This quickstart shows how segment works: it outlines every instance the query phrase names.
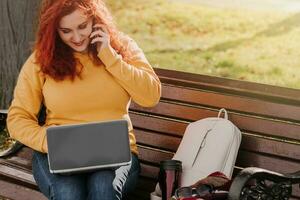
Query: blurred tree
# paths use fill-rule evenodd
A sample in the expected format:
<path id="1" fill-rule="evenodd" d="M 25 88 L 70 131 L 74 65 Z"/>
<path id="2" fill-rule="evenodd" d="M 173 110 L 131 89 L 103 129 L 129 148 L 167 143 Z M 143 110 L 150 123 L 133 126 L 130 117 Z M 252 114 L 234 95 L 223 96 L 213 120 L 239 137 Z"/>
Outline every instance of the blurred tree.
<path id="1" fill-rule="evenodd" d="M 4 109 L 8 108 L 13 96 L 13 91 L 20 69 L 25 61 L 31 53 L 31 48 L 33 45 L 36 28 L 38 11 L 41 0 L 0 0 L 0 61 L 0 109 Z"/>

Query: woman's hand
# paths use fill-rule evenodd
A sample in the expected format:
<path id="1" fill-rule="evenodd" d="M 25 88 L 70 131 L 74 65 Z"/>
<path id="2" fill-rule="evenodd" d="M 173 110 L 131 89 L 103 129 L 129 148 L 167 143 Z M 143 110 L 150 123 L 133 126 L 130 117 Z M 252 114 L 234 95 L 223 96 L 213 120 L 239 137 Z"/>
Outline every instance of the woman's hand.
<path id="1" fill-rule="evenodd" d="M 93 31 L 90 36 L 91 40 L 91 44 L 95 44 L 97 45 L 97 49 L 98 53 L 104 48 L 109 46 L 110 44 L 110 37 L 109 33 L 107 29 L 104 25 L 99 24 L 95 24 L 93 27 Z"/>

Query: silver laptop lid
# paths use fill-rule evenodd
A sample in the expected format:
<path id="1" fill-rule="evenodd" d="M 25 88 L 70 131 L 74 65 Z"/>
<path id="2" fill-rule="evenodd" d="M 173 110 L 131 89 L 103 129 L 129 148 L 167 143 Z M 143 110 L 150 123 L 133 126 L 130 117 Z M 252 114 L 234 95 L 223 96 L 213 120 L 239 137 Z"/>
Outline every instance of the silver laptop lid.
<path id="1" fill-rule="evenodd" d="M 55 173 L 60 173 L 81 172 L 104 168 L 117 167 L 130 164 L 131 160 L 131 156 L 128 131 L 128 124 L 126 120 L 115 120 L 113 121 L 97 122 L 72 125 L 66 125 L 51 127 L 47 128 L 48 157 L 50 172 Z"/>

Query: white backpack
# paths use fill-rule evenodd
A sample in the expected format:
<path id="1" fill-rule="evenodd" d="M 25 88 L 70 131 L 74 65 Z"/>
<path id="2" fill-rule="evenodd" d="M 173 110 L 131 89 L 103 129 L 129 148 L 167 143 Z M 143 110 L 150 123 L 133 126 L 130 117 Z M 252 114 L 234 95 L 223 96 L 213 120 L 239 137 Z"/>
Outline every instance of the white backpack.
<path id="1" fill-rule="evenodd" d="M 183 168 L 181 186 L 187 186 L 192 185 L 201 179 L 206 177 L 213 172 L 219 171 L 223 173 L 228 177 L 231 178 L 238 151 L 241 141 L 241 132 L 232 122 L 228 120 L 228 116 L 227 112 L 224 108 L 219 111 L 218 117 L 205 118 L 189 124 L 185 131 L 184 136 L 173 159 L 182 161 Z M 220 117 L 224 111 L 224 118 Z"/>
<path id="2" fill-rule="evenodd" d="M 181 186 L 189 186 L 206 177 L 213 172 L 219 171 L 225 174 L 229 179 L 231 177 L 241 141 L 241 132 L 232 122 L 228 120 L 228 115 L 226 110 L 223 107 L 219 112 L 218 117 L 212 117 L 203 119 L 190 123 L 187 127 L 181 142 L 173 159 L 182 161 L 182 169 Z M 158 184 L 155 192 L 151 193 L 151 199 L 154 200 L 159 199 L 160 190 Z M 220 117 L 223 112 L 224 114 L 224 118 Z"/>

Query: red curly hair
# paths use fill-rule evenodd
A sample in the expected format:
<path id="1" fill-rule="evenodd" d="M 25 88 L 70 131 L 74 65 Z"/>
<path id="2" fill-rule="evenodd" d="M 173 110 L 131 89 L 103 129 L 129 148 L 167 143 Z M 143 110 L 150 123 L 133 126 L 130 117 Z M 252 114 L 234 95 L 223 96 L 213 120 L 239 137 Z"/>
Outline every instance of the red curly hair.
<path id="1" fill-rule="evenodd" d="M 75 68 L 78 63 L 73 54 L 73 50 L 63 42 L 58 34 L 57 29 L 61 18 L 71 13 L 77 9 L 82 9 L 88 17 L 93 17 L 94 22 L 105 25 L 110 35 L 110 43 L 117 53 L 121 54 L 124 60 L 128 61 L 131 54 L 130 50 L 126 49 L 120 41 L 121 34 L 117 29 L 113 21 L 113 19 L 105 4 L 102 0 L 44 0 L 41 7 L 38 30 L 37 33 L 35 46 L 36 56 L 36 62 L 41 66 L 41 70 L 44 74 L 49 76 L 58 81 L 63 80 L 70 77 L 73 81 L 77 76 L 80 77 L 81 69 Z M 101 60 L 98 58 L 95 46 L 91 45 L 88 48 L 89 55 L 95 64 L 98 65 L 102 64 Z"/>

